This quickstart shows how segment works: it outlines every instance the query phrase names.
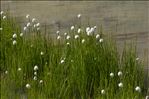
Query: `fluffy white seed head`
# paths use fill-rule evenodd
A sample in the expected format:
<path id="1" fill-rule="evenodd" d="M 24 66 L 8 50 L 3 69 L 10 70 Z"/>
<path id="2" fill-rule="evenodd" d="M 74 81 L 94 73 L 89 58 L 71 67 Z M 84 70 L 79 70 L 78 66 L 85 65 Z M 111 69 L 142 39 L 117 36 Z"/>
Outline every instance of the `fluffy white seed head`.
<path id="1" fill-rule="evenodd" d="M 37 76 L 35 76 L 34 75 L 33 80 L 37 80 Z"/>
<path id="2" fill-rule="evenodd" d="M 140 59 L 137 57 L 136 60 L 137 61 Z"/>
<path id="3" fill-rule="evenodd" d="M 73 26 L 71 26 L 71 30 L 74 30 L 75 27 Z"/>
<path id="4" fill-rule="evenodd" d="M 63 60 L 61 60 L 60 63 L 62 64 L 66 61 Z"/>
<path id="5" fill-rule="evenodd" d="M 85 41 L 85 39 L 82 39 L 81 43 L 82 41 L 82 45 Z"/>
<path id="6" fill-rule="evenodd" d="M 24 29 L 25 32 L 27 29 L 26 25 L 23 29 Z"/>
<path id="7" fill-rule="evenodd" d="M 75 39 L 78 39 L 79 37 L 79 35 L 75 35 Z"/>
<path id="8" fill-rule="evenodd" d="M 95 31 L 95 29 L 93 27 L 90 29 L 91 33 Z"/>
<path id="9" fill-rule="evenodd" d="M 123 83 L 121 81 L 118 85 L 118 87 L 122 88 L 123 87 Z"/>
<path id="10" fill-rule="evenodd" d="M 88 36 L 92 35 L 95 29 L 93 28 L 87 27 L 86 30 L 86 32 Z"/>
<path id="11" fill-rule="evenodd" d="M 81 33 L 81 29 L 79 28 L 77 32 L 80 33 Z"/>
<path id="12" fill-rule="evenodd" d="M 118 76 L 122 76 L 122 71 L 119 71 L 118 74 Z"/>
<path id="13" fill-rule="evenodd" d="M 60 32 L 61 31 L 56 31 L 56 34 L 59 34 Z"/>
<path id="14" fill-rule="evenodd" d="M 34 67 L 34 71 L 37 71 L 38 70 L 38 66 L 36 64 Z"/>
<path id="15" fill-rule="evenodd" d="M 23 33 L 20 33 L 20 37 L 24 36 L 23 35 Z"/>
<path id="16" fill-rule="evenodd" d="M 23 69 L 19 68 L 18 67 L 18 71 L 21 71 Z"/>
<path id="17" fill-rule="evenodd" d="M 36 28 L 36 24 L 34 24 L 33 27 Z"/>
<path id="18" fill-rule="evenodd" d="M 8 71 L 6 69 L 5 74 L 8 74 Z"/>
<path id="19" fill-rule="evenodd" d="M 103 88 L 101 91 L 101 94 L 105 94 L 105 90 Z"/>
<path id="20" fill-rule="evenodd" d="M 149 96 L 146 96 L 145 99 L 149 99 Z"/>
<path id="21" fill-rule="evenodd" d="M 138 85 L 135 89 L 135 91 L 140 92 L 141 92 L 141 89 Z"/>
<path id="22" fill-rule="evenodd" d="M 59 34 L 57 37 L 58 41 L 61 37 Z"/>
<path id="23" fill-rule="evenodd" d="M 4 30 L 2 29 L 4 28 L 0 28 L 0 31 Z"/>
<path id="24" fill-rule="evenodd" d="M 71 62 L 73 63 L 74 61 L 72 58 Z"/>
<path id="25" fill-rule="evenodd" d="M 32 49 L 33 45 L 32 43 L 30 47 L 31 47 Z"/>
<path id="26" fill-rule="evenodd" d="M 17 43 L 17 41 L 15 40 L 13 40 L 13 45 L 16 45 Z"/>
<path id="27" fill-rule="evenodd" d="M 44 52 L 41 51 L 40 54 L 41 56 L 44 55 Z"/>
<path id="28" fill-rule="evenodd" d="M 103 41 L 102 37 L 100 40 L 99 38 L 99 42 L 102 43 Z"/>
<path id="29" fill-rule="evenodd" d="M 40 80 L 39 83 L 42 84 L 43 82 L 43 80 Z"/>
<path id="30" fill-rule="evenodd" d="M 110 73 L 110 77 L 114 77 L 114 73 Z"/>
<path id="31" fill-rule="evenodd" d="M 3 19 L 6 19 L 6 16 L 3 16 Z"/>
<path id="32" fill-rule="evenodd" d="M 89 31 L 87 33 L 88 36 L 92 35 L 92 33 L 93 32 Z"/>
<path id="33" fill-rule="evenodd" d="M 31 88 L 30 84 L 26 84 L 26 88 L 29 89 Z"/>
<path id="34" fill-rule="evenodd" d="M 90 29 L 90 27 L 87 27 L 86 30 L 87 33 Z"/>
<path id="35" fill-rule="evenodd" d="M 67 34 L 66 39 L 69 40 L 70 38 L 69 34 L 68 36 Z"/>
<path id="36" fill-rule="evenodd" d="M 0 13 L 1 15 L 4 14 L 4 11 L 1 11 Z"/>
<path id="37" fill-rule="evenodd" d="M 81 14 L 79 14 L 78 13 L 77 18 L 81 18 Z"/>
<path id="38" fill-rule="evenodd" d="M 97 40 L 100 36 L 98 33 L 96 36 L 96 38 Z"/>
<path id="39" fill-rule="evenodd" d="M 70 45 L 70 43 L 68 42 L 65 44 Z"/>
<path id="40" fill-rule="evenodd" d="M 28 13 L 26 16 L 27 20 L 30 16 Z"/>
<path id="41" fill-rule="evenodd" d="M 13 35 L 14 40 L 16 37 L 17 39 L 17 34 L 15 32 Z"/>
<path id="42" fill-rule="evenodd" d="M 38 27 L 37 30 L 38 31 L 41 29 Z"/>
<path id="43" fill-rule="evenodd" d="M 67 34 L 65 31 L 64 35 L 66 36 Z"/>
<path id="44" fill-rule="evenodd" d="M 32 22 L 35 22 L 36 20 L 36 18 L 34 18 L 33 17 Z"/>
<path id="45" fill-rule="evenodd" d="M 37 23 L 36 26 L 39 27 L 40 25 L 40 23 Z"/>
<path id="46" fill-rule="evenodd" d="M 37 72 L 34 72 L 34 75 L 37 75 Z"/>
<path id="47" fill-rule="evenodd" d="M 98 26 L 94 26 L 94 29 L 98 28 L 96 27 Z"/>
<path id="48" fill-rule="evenodd" d="M 29 27 L 31 24 L 29 21 L 26 26 Z"/>

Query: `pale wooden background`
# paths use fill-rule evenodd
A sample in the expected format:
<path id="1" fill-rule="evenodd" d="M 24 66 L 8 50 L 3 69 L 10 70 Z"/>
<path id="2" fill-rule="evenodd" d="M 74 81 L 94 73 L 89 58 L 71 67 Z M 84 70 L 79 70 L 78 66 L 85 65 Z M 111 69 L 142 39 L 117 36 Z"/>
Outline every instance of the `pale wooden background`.
<path id="1" fill-rule="evenodd" d="M 145 63 L 148 68 L 149 66 L 149 14 L 149 2 L 147 1 L 81 1 L 83 2 L 77 1 L 25 1 L 9 1 L 5 2 L 3 1 L 2 0 L 1 5 L 2 10 L 10 9 L 11 14 L 15 15 L 17 17 L 23 17 L 25 21 L 25 14 L 29 14 L 33 17 L 38 18 L 39 22 L 48 24 L 49 28 L 52 32 L 53 34 L 58 28 L 60 24 L 60 27 L 63 32 L 64 31 L 74 24 L 77 24 L 76 15 L 79 13 L 83 14 L 82 15 L 82 19 L 81 19 L 84 26 L 87 26 L 88 22 L 88 20 L 91 26 L 97 25 L 98 26 L 102 24 L 104 29 L 107 33 L 111 33 L 117 40 L 119 49 L 121 50 L 125 41 L 127 41 L 132 40 L 137 38 L 137 51 L 139 56 L 141 60 L 145 60 Z"/>

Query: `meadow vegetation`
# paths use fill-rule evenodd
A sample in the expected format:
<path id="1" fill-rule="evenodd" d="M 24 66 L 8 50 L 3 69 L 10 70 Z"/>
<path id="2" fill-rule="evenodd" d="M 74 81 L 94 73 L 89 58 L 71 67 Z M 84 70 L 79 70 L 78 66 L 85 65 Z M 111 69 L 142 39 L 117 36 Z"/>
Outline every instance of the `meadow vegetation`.
<path id="1" fill-rule="evenodd" d="M 104 35 L 102 28 L 95 26 L 91 26 L 85 27 L 75 24 L 74 26 L 70 26 L 70 29 L 66 33 L 62 33 L 59 29 L 55 34 L 55 36 L 50 36 L 50 33 L 45 33 L 40 30 L 40 23 L 34 18 L 32 19 L 29 14 L 26 17 L 26 21 L 25 25 L 22 30 L 22 27 L 12 15 L 11 18 L 8 12 L 7 14 L 1 10 L 1 14 L 0 39 L 0 57 L 1 89 L 1 99 L 144 99 L 147 94 L 147 89 L 144 83 L 145 76 L 143 71 L 144 65 L 138 57 L 136 52 L 135 46 L 130 46 L 124 45 L 123 53 L 119 53 L 119 52 L 116 46 L 116 41 L 112 37 L 108 35 Z M 76 18 L 81 21 L 81 13 Z"/>

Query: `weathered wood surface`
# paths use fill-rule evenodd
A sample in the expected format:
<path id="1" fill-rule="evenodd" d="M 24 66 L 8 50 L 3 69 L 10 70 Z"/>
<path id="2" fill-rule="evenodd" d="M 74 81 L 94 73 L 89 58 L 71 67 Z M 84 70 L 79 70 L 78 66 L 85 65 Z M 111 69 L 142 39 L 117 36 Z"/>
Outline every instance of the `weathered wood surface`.
<path id="1" fill-rule="evenodd" d="M 143 60 L 145 59 L 146 68 L 149 68 L 149 15 L 149 2 L 147 1 L 113 1 L 109 2 L 99 1 L 81 1 L 83 2 L 75 1 L 19 1 L 6 1 L 8 2 L 2 1 L 1 4 L 1 8 L 4 10 L 9 8 L 11 13 L 12 14 L 18 17 L 25 17 L 26 14 L 29 14 L 33 17 L 38 18 L 39 22 L 48 24 L 47 26 L 54 34 L 57 29 L 58 29 L 59 25 L 63 32 L 67 29 L 72 25 L 77 23 L 76 15 L 79 13 L 83 14 L 82 15 L 82 19 L 81 19 L 84 26 L 87 26 L 88 22 L 88 20 L 91 25 L 97 25 L 97 26 L 102 24 L 104 29 L 107 33 L 110 33 L 117 39 L 120 50 L 121 49 L 124 43 L 124 41 L 132 40 L 133 39 L 137 39 L 137 51 L 139 55 Z"/>

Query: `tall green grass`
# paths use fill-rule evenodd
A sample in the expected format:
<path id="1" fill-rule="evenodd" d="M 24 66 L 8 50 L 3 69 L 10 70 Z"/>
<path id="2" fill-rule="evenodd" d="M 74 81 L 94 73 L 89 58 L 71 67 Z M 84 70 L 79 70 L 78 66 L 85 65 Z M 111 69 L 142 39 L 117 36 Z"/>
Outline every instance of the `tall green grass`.
<path id="1" fill-rule="evenodd" d="M 47 37 L 44 33 L 40 31 L 34 30 L 30 27 L 30 31 L 26 32 L 23 31 L 22 30 L 16 20 L 8 15 L 6 19 L 3 19 L 3 15 L 1 15 L 1 27 L 2 27 L 0 39 L 0 60 L 1 82 L 1 99 L 65 99 L 144 99 L 146 94 L 147 90 L 145 90 L 144 81 L 143 62 L 142 64 L 140 60 L 136 60 L 137 56 L 134 46 L 125 46 L 122 55 L 119 54 L 116 45 L 115 41 L 109 35 L 103 36 L 102 31 L 95 34 L 100 34 L 100 38 L 96 39 L 94 34 L 90 36 L 87 36 L 85 30 L 78 34 L 77 31 L 76 25 L 74 30 L 69 31 L 68 34 L 72 37 L 68 40 L 61 32 L 61 39 L 58 40 L 54 37 Z M 17 35 L 16 41 L 17 41 L 16 45 L 13 45 L 13 40 L 12 36 L 15 32 Z M 135 90 L 136 86 L 139 86 L 141 89 L 141 93 Z M 121 82 L 123 83 L 123 87 L 121 88 L 117 85 Z M 73 39 L 76 34 L 80 35 L 78 39 Z M 38 70 L 36 72 L 34 69 L 35 64 L 38 66 Z M 118 77 L 117 73 L 121 70 L 122 75 Z M 22 38 L 19 36 L 21 32 L 25 33 Z M 31 88 L 26 88 L 26 84 L 30 84 Z M 114 77 L 110 77 L 110 73 L 114 73 Z M 104 42 L 98 42 L 101 37 Z M 37 76 L 37 80 L 33 80 L 34 76 Z M 105 92 L 103 95 L 100 90 L 104 90 Z M 84 43 L 82 43 L 82 39 L 86 39 Z M 21 68 L 20 72 L 17 68 Z M 42 84 L 39 80 L 43 80 Z M 40 55 L 42 51 L 44 54 Z M 69 41 L 69 45 L 67 44 Z"/>

